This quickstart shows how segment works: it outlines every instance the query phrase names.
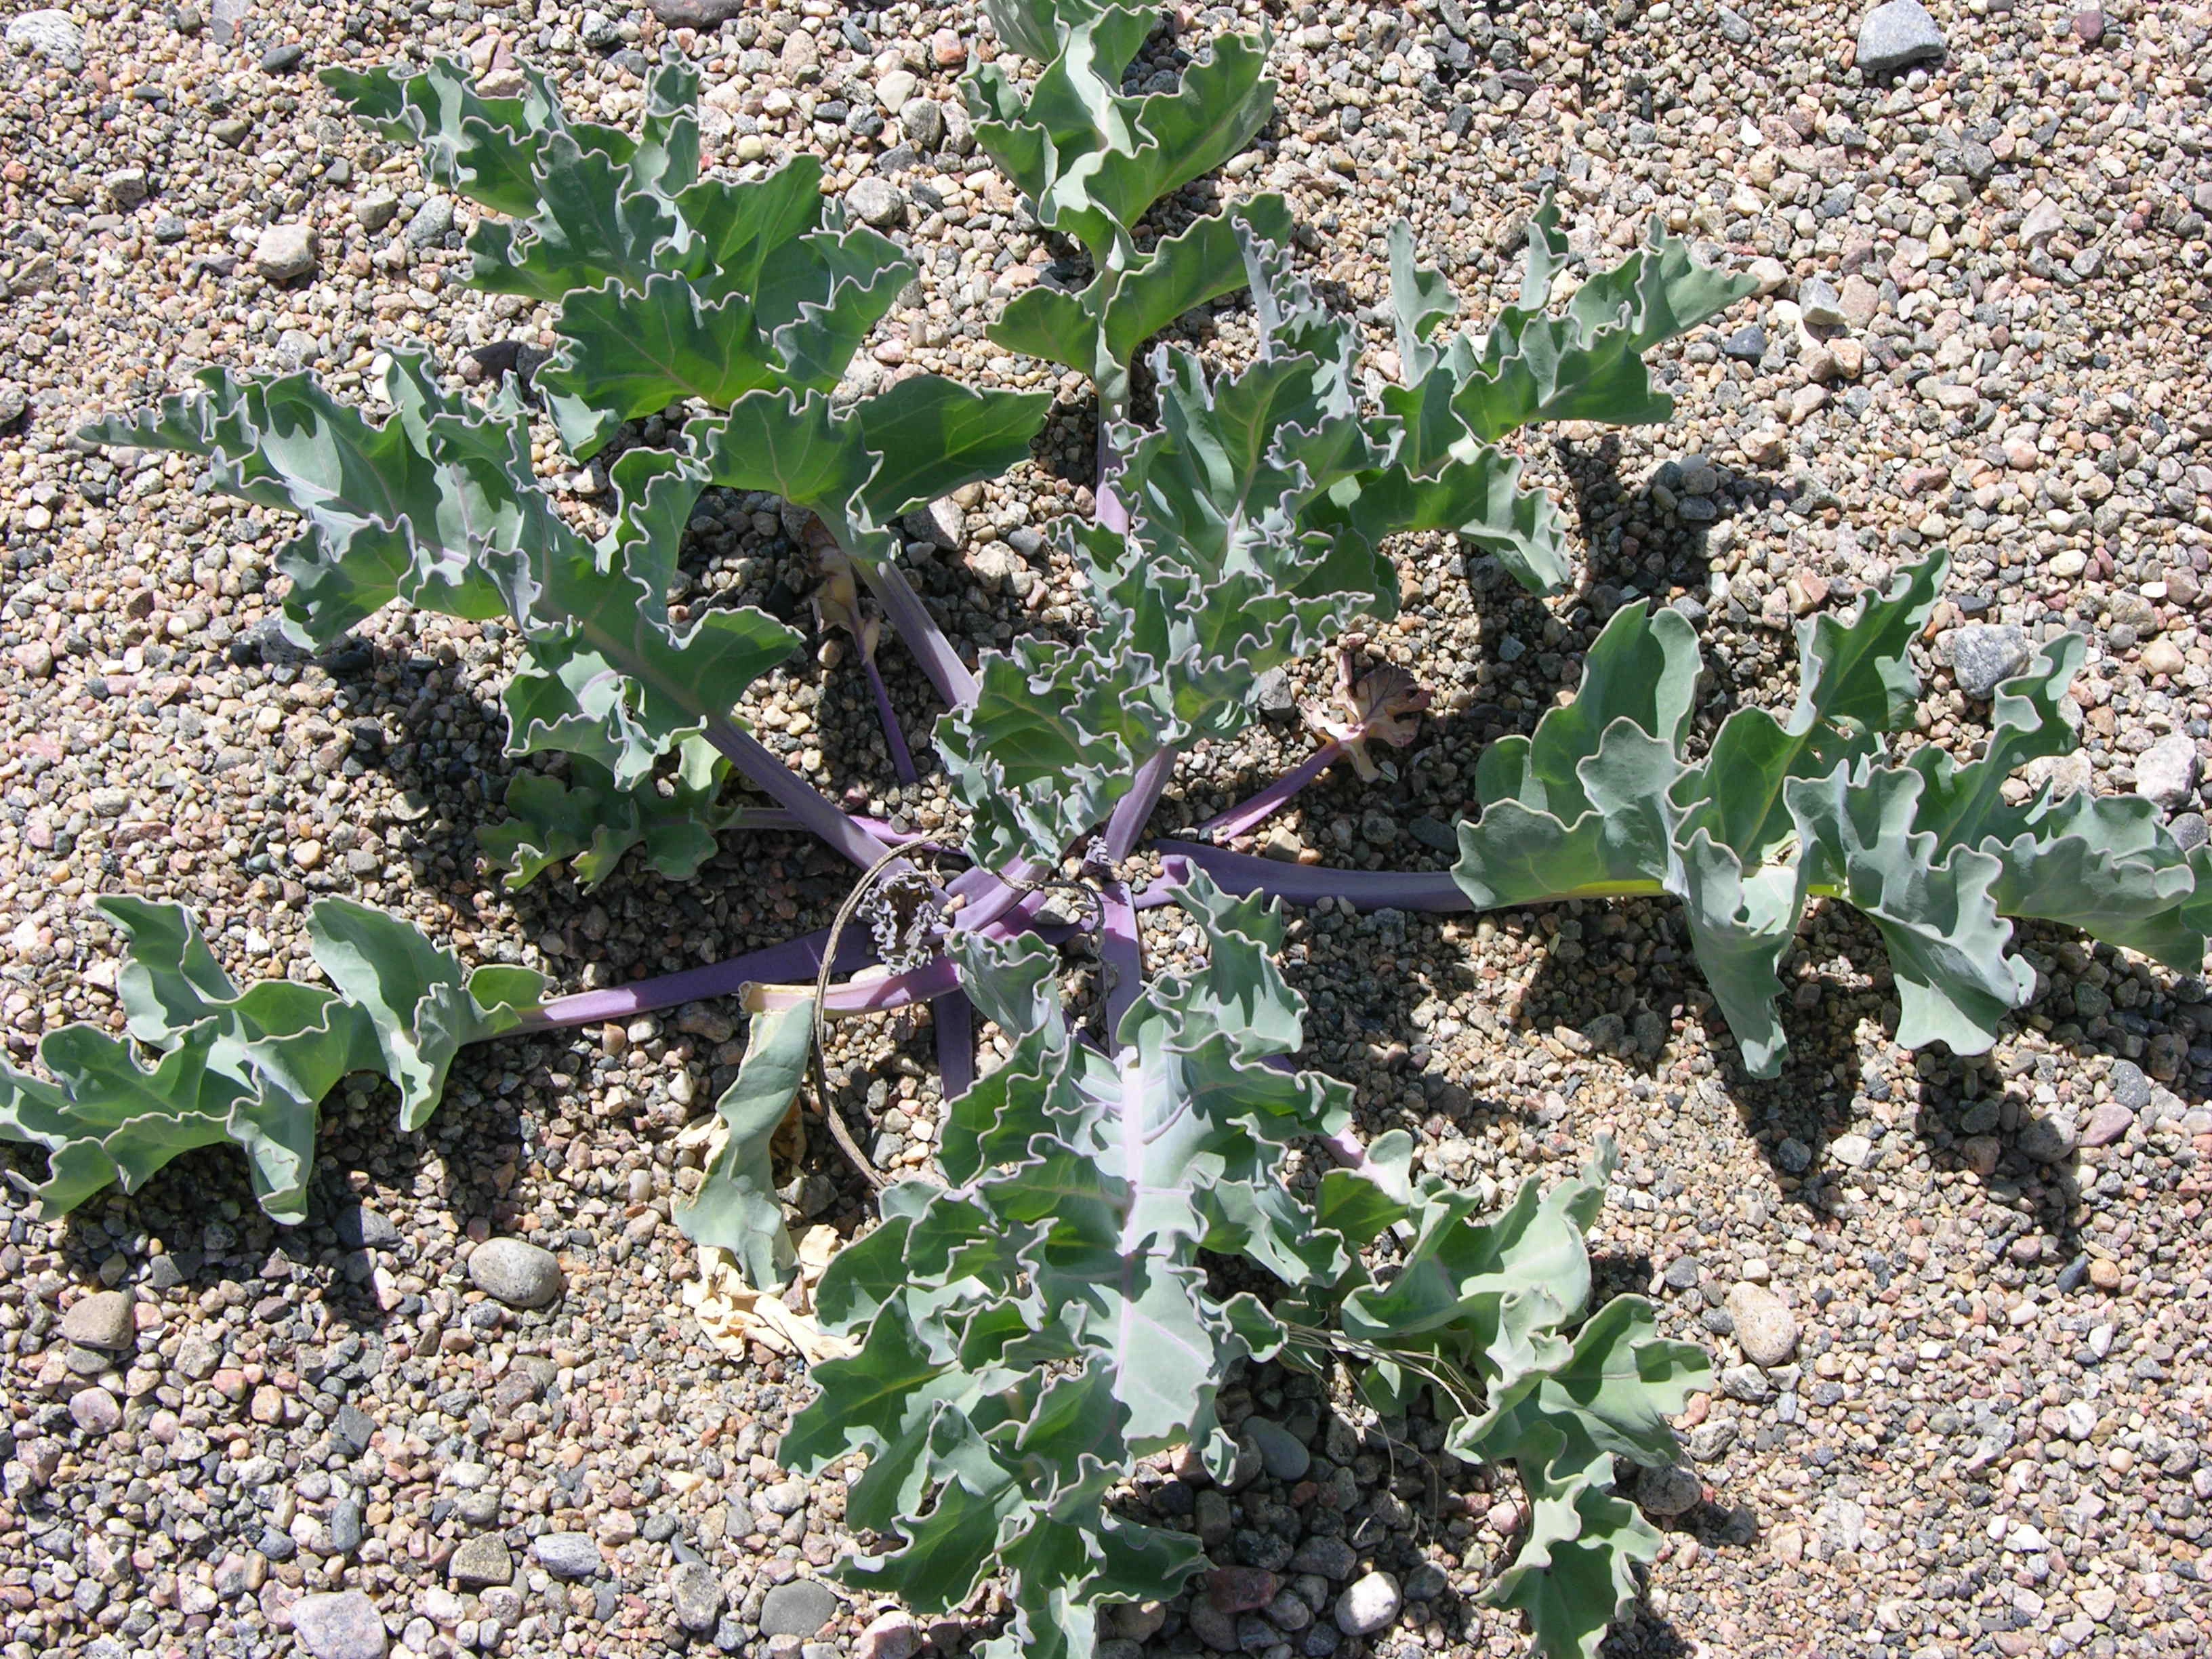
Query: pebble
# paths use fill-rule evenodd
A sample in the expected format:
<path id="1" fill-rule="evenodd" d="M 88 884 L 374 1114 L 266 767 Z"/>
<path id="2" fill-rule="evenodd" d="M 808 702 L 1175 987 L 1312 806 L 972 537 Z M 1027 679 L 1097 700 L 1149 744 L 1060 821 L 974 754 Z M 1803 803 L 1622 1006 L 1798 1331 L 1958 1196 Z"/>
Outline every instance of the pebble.
<path id="1" fill-rule="evenodd" d="M 356 198 L 353 210 L 356 222 L 370 233 L 380 232 L 396 217 L 399 205 L 398 197 L 387 191 L 371 191 Z"/>
<path id="2" fill-rule="evenodd" d="M 559 1532 L 543 1534 L 532 1540 L 531 1550 L 532 1559 L 555 1577 L 568 1579 L 581 1579 L 596 1576 L 602 1569 L 602 1558 L 599 1546 L 592 1538 L 581 1533 Z"/>
<path id="3" fill-rule="evenodd" d="M 1634 1501 L 1645 1512 L 1657 1518 L 1670 1518 L 1687 1513 L 1704 1500 L 1703 1482 L 1692 1469 L 1679 1463 L 1656 1468 L 1645 1468 L 1638 1472 L 1634 1489 Z"/>
<path id="4" fill-rule="evenodd" d="M 509 1306 L 538 1309 L 554 1302 L 562 1293 L 565 1280 L 557 1259 L 550 1252 L 517 1238 L 501 1237 L 479 1244 L 468 1258 L 467 1269 L 471 1282 L 486 1293 Z"/>
<path id="5" fill-rule="evenodd" d="M 868 226 L 880 229 L 898 224 L 905 216 L 907 204 L 896 186 L 881 177 L 870 175 L 855 181 L 847 193 L 846 201 L 852 212 Z"/>
<path id="6" fill-rule="evenodd" d="M 1854 63 L 1862 74 L 1870 78 L 1890 75 L 1913 65 L 1942 59 L 1947 49 L 1945 37 L 1919 0 L 1885 0 L 1867 13 L 1860 26 Z"/>
<path id="7" fill-rule="evenodd" d="M 1872 1161 L 1874 1155 L 1873 1142 L 1866 1136 L 1854 1132 L 1838 1136 L 1829 1146 L 1828 1152 L 1832 1159 L 1843 1167 L 1853 1170 L 1863 1170 Z"/>
<path id="8" fill-rule="evenodd" d="M 1311 1466 L 1311 1454 L 1305 1443 L 1277 1423 L 1261 1417 L 1247 1418 L 1241 1429 L 1256 1443 L 1266 1474 L 1277 1480 L 1293 1482 L 1303 1479 Z"/>
<path id="9" fill-rule="evenodd" d="M 1760 1367 L 1770 1368 L 1786 1363 L 1796 1350 L 1799 1336 L 1796 1319 L 1784 1298 L 1768 1287 L 1747 1281 L 1735 1285 L 1725 1297 L 1724 1307 L 1733 1323 L 1733 1334 L 1747 1358 Z"/>
<path id="10" fill-rule="evenodd" d="M 802 1638 L 813 1636 L 837 1617 L 842 1605 L 835 1593 L 819 1581 L 809 1578 L 797 1578 L 769 1589 L 762 1606 L 759 1627 L 763 1636 L 790 1635 Z"/>
<path id="11" fill-rule="evenodd" d="M 510 1583 L 514 1576 L 514 1562 L 505 1542 L 497 1535 L 485 1535 L 467 1540 L 454 1553 L 448 1565 L 451 1581 L 465 1590 Z"/>
<path id="12" fill-rule="evenodd" d="M 82 31 L 66 12 L 52 9 L 42 9 L 20 14 L 9 21 L 5 31 L 6 45 L 17 52 L 44 56 L 70 68 L 82 63 L 84 40 Z"/>
<path id="13" fill-rule="evenodd" d="M 406 242 L 419 248 L 441 241 L 453 227 L 455 207 L 452 198 L 441 194 L 428 197 L 409 218 L 404 234 Z"/>
<path id="14" fill-rule="evenodd" d="M 1842 326 L 1847 320 L 1839 296 L 1832 284 L 1821 278 L 1814 278 L 1802 284 L 1798 291 L 1798 306 L 1804 323 L 1818 326 Z"/>
<path id="15" fill-rule="evenodd" d="M 2115 1101 L 2101 1103 L 2093 1109 L 2081 1132 L 2081 1145 L 2087 1147 L 2103 1147 L 2124 1138 L 2134 1122 L 2134 1115 L 2129 1108 Z"/>
<path id="16" fill-rule="evenodd" d="M 1373 1571 L 1349 1585 L 1339 1596 L 1332 1611 L 1336 1627 L 1346 1635 L 1365 1636 L 1381 1630 L 1395 1620 L 1403 1603 L 1399 1580 L 1394 1575 Z"/>
<path id="17" fill-rule="evenodd" d="M 119 1352 L 135 1346 L 137 1339 L 133 1297 L 128 1291 L 103 1291 L 79 1298 L 64 1313 L 59 1328 L 64 1340 L 92 1348 Z"/>
<path id="18" fill-rule="evenodd" d="M 94 1386 L 80 1389 L 70 1397 L 69 1412 L 71 1421 L 88 1435 L 103 1436 L 112 1432 L 121 1425 L 123 1418 L 120 1404 L 108 1389 L 103 1387 Z"/>
<path id="19" fill-rule="evenodd" d="M 1975 623 L 1953 629 L 1949 641 L 1950 659 L 1954 678 L 1962 692 L 1978 700 L 1990 698 L 2000 684 L 2026 670 L 2033 654 L 2033 647 L 2023 629 L 2010 625 Z"/>
<path id="20" fill-rule="evenodd" d="M 910 1613 L 896 1610 L 878 1615 L 863 1630 L 854 1646 L 853 1659 L 917 1659 L 927 1642 L 923 1631 Z"/>
<path id="21" fill-rule="evenodd" d="M 382 1659 L 390 1647 L 383 1620 L 371 1598 L 359 1590 L 309 1593 L 293 1602 L 289 1610 L 292 1626 L 304 1650 L 313 1659 Z"/>
<path id="22" fill-rule="evenodd" d="M 704 1635 L 716 1628 L 726 1600 L 721 1583 L 713 1569 L 701 1561 L 679 1562 L 670 1572 L 669 1583 L 679 1624 L 694 1634 Z"/>
<path id="23" fill-rule="evenodd" d="M 2200 763 L 2196 740 L 2179 733 L 2161 739 L 2136 758 L 2136 791 L 2169 811 L 2191 798 L 2199 779 Z"/>
<path id="24" fill-rule="evenodd" d="M 300 222 L 288 222 L 267 227 L 257 239 L 252 257 L 255 267 L 266 280 L 277 283 L 307 275 L 318 267 L 318 238 L 313 227 Z"/>
<path id="25" fill-rule="evenodd" d="M 2016 1141 L 2021 1152 L 2038 1162 L 2052 1164 L 2063 1164 L 2072 1157 L 2081 1141 L 2078 1121 L 2069 1113 L 2052 1111 L 2030 1119 L 2022 1127 Z"/>

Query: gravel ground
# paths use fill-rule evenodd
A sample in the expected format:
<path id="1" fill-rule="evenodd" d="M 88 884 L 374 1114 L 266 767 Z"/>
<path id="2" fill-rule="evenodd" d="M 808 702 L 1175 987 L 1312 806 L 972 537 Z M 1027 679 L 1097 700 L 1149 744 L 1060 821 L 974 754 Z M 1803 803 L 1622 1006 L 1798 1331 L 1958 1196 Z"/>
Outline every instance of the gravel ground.
<path id="1" fill-rule="evenodd" d="M 1814 3 L 1273 9 L 1283 114 L 1252 153 L 1203 189 L 1286 191 L 1309 231 L 1307 264 L 1345 303 L 1382 296 L 1382 228 L 1409 216 L 1479 319 L 1507 293 L 1534 185 L 1555 179 L 1577 251 L 1602 261 L 1653 216 L 1755 269 L 1766 292 L 1662 356 L 1673 425 L 1625 434 L 1552 430 L 1528 450 L 1577 524 L 1584 585 L 1547 604 L 1431 541 L 1403 550 L 1409 613 L 1373 647 L 1419 669 L 1438 707 L 1394 784 L 1314 790 L 1262 841 L 1339 864 L 1440 865 L 1482 744 L 1523 729 L 1578 672 L 1579 650 L 1626 597 L 1651 594 L 1702 620 L 1717 699 L 1782 702 L 1791 690 L 1793 617 L 1842 603 L 1933 544 L 1954 550 L 1951 596 L 1929 631 L 1929 739 L 1970 744 L 1990 680 L 2033 641 L 2075 629 L 2089 636 L 2076 782 L 2153 793 L 2201 836 L 2209 639 L 2198 626 L 2212 577 L 2211 13 L 1935 0 L 1933 61 L 1911 15 Z M 1719 1391 L 1692 1403 L 1687 1462 L 1637 1490 L 1668 1534 L 1622 1654 L 1897 1656 L 2202 1652 L 2212 1644 L 2212 1041 L 2204 986 L 2055 933 L 2027 943 L 2045 993 L 1990 1056 L 1900 1053 L 1875 935 L 1845 914 L 1819 915 L 1791 963 L 1795 1060 L 1783 1081 L 1747 1083 L 1664 906 L 1563 908 L 1479 920 L 1309 915 L 1290 954 L 1315 1007 L 1315 1060 L 1358 1085 L 1369 1126 L 1414 1128 L 1429 1166 L 1502 1189 L 1565 1172 L 1601 1130 L 1619 1137 L 1624 1169 L 1597 1237 L 1608 1289 L 1654 1290 L 1671 1333 L 1711 1342 Z M 633 115 L 643 56 L 671 33 L 649 15 L 461 0 L 343 7 L 216 0 L 210 13 L 100 0 L 39 21 L 10 9 L 0 96 L 0 1010 L 9 1059 L 75 1018 L 112 1021 L 111 941 L 88 899 L 107 890 L 191 901 L 240 976 L 286 973 L 306 957 L 301 914 L 317 894 L 342 891 L 407 913 L 471 960 L 527 962 L 568 987 L 685 966 L 819 926 L 845 872 L 796 840 L 735 837 L 696 885 L 628 872 L 592 895 L 553 878 L 501 895 L 477 870 L 474 830 L 502 791 L 500 629 L 386 614 L 313 660 L 269 635 L 270 556 L 289 532 L 201 491 L 191 464 L 86 454 L 66 435 L 82 418 L 173 389 L 203 362 L 264 370 L 307 364 L 356 387 L 375 348 L 403 336 L 459 368 L 471 349 L 540 342 L 546 318 L 461 289 L 467 210 L 425 191 L 411 160 L 350 126 L 311 72 L 465 49 L 490 75 L 528 57 L 563 79 L 574 109 Z M 775 1460 L 788 1410 L 806 1394 L 796 1364 L 721 1349 L 684 1312 L 694 1267 L 668 1216 L 696 1142 L 678 1139 L 734 1071 L 742 1031 L 720 1006 L 572 1038 L 511 1042 L 465 1059 L 443 1110 L 417 1137 L 391 1133 L 391 1103 L 366 1092 L 333 1097 L 313 1221 L 280 1231 L 226 1152 L 173 1164 L 143 1191 L 40 1226 L 0 1195 L 0 1655 L 732 1653 L 902 1659 L 924 1638 L 957 1651 L 976 1626 L 918 1631 L 817 1581 L 842 1540 L 842 1484 L 791 1481 Z M 1074 595 L 1039 526 L 1078 506 L 1090 434 L 1081 391 L 981 339 L 981 324 L 1053 258 L 973 147 L 954 83 L 983 34 L 969 9 L 763 7 L 706 35 L 672 37 L 701 60 L 714 157 L 732 165 L 805 147 L 827 155 L 836 188 L 896 227 L 922 268 L 862 368 L 913 362 L 971 381 L 1054 384 L 1065 393 L 1040 463 L 942 513 L 916 581 L 978 647 L 1066 622 Z M 1252 1450 L 1233 1492 L 1150 1471 L 1130 1501 L 1186 1519 L 1239 1571 L 1168 1608 L 1117 1615 L 1106 1659 L 1237 1648 L 1264 1655 L 1510 1654 L 1520 1640 L 1473 1597 L 1518 1521 L 1510 1484 L 1428 1458 L 1435 1425 L 1347 1420 L 1327 1388 L 1269 1370 L 1228 1407 Z M 751 712 L 817 781 L 928 826 L 943 821 L 941 788 L 895 787 L 853 664 L 782 676 Z M 807 576 L 770 502 L 725 499 L 696 520 L 686 580 L 796 613 Z M 923 1160 L 937 1107 L 925 1034 L 885 1025 L 839 1058 L 884 1164 Z M 1162 821 L 1195 819 L 1303 752 L 1288 719 L 1186 766 Z M 858 1224 L 861 1194 L 826 1158 L 799 1194 L 817 1223 Z M 1231 352 L 1248 325 L 1232 306 L 1202 328 Z M 893 684 L 919 716 L 926 690 L 895 647 Z M 1856 60 L 1923 50 L 1923 61 L 1878 79 Z M 1185 12 L 1186 43 L 1218 30 L 1229 11 Z"/>

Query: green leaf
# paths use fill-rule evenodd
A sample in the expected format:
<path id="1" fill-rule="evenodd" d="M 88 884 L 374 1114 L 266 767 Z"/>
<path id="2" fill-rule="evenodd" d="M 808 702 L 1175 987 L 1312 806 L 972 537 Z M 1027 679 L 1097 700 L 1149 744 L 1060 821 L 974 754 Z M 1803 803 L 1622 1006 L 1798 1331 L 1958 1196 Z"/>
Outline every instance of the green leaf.
<path id="1" fill-rule="evenodd" d="M 780 1287 L 788 1280 L 796 1261 L 776 1197 L 769 1149 L 773 1136 L 791 1111 L 807 1072 L 813 1041 L 815 1003 L 811 997 L 756 1015 L 739 1073 L 716 1105 L 727 1135 L 692 1200 L 673 1213 L 678 1227 L 697 1245 L 732 1250 L 749 1285 L 763 1291 Z"/>
<path id="2" fill-rule="evenodd" d="M 321 900 L 309 913 L 319 959 L 339 990 L 270 980 L 239 992 L 220 968 L 191 916 L 179 907 L 112 896 L 98 903 L 130 941 L 118 982 L 132 1037 L 157 1052 L 142 1065 L 131 1042 L 82 1024 L 49 1032 L 39 1051 L 52 1083 L 0 1066 L 0 1138 L 40 1144 L 49 1151 L 49 1179 L 33 1189 L 43 1216 L 58 1216 L 112 1182 L 132 1192 L 180 1152 L 229 1141 L 246 1152 L 261 1207 L 280 1224 L 304 1220 L 320 1100 L 349 1073 L 379 1070 L 402 1086 L 405 1127 L 415 1127 L 432 1107 L 453 1045 L 512 1028 L 537 1000 L 544 981 L 526 969 L 483 969 L 463 981 L 459 965 L 396 919 L 338 900 Z"/>
<path id="3" fill-rule="evenodd" d="M 607 879 L 631 847 L 643 847 L 648 866 L 671 880 L 690 880 L 716 848 L 716 835 L 744 815 L 743 805 L 718 805 L 730 764 L 699 738 L 680 739 L 672 791 L 664 794 L 652 781 L 629 790 L 617 788 L 611 772 L 580 757 L 571 759 L 567 781 L 546 775 L 524 772 L 512 778 L 504 800 L 508 819 L 478 830 L 478 842 L 491 866 L 507 870 L 503 885 L 518 890 L 554 864 L 570 860 L 577 878 L 589 889 Z"/>
<path id="4" fill-rule="evenodd" d="M 858 494 L 862 523 L 890 528 L 899 518 L 972 482 L 997 477 L 1030 457 L 1032 440 L 1046 419 L 1053 402 L 1050 392 L 975 392 L 938 375 L 915 375 L 899 382 L 889 391 L 856 404 L 851 415 L 863 447 L 878 459 L 873 472 Z"/>

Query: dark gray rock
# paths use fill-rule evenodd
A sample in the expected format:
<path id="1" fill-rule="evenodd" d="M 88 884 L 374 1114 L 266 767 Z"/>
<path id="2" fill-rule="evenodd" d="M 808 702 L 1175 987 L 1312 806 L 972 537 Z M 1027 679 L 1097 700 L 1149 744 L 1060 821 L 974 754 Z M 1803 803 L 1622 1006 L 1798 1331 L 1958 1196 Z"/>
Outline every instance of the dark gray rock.
<path id="1" fill-rule="evenodd" d="M 1962 691 L 1977 699 L 1989 699 L 2001 683 L 2027 668 L 2033 647 L 2022 629 L 2010 625 L 1975 623 L 1961 626 L 1954 631 L 1949 642 L 1954 678 Z"/>
<path id="2" fill-rule="evenodd" d="M 1945 38 L 1919 0 L 1886 0 L 1868 13 L 1859 27 L 1855 64 L 1863 76 L 1871 78 L 1889 75 L 1916 64 L 1942 60 L 1947 50 Z"/>
<path id="3" fill-rule="evenodd" d="M 814 1579 L 799 1578 L 771 1588 L 762 1606 L 760 1629 L 763 1636 L 792 1635 L 804 1638 L 814 1635 L 836 1617 L 841 1605 L 838 1597 L 827 1586 Z"/>
<path id="4" fill-rule="evenodd" d="M 2151 1103 L 2151 1084 L 2141 1066 L 2132 1060 L 2124 1059 L 2114 1061 L 2108 1079 L 2114 1099 L 2130 1112 L 2138 1112 Z"/>
<path id="5" fill-rule="evenodd" d="M 398 1232 L 392 1221 L 380 1212 L 357 1205 L 342 1211 L 334 1218 L 333 1227 L 340 1244 L 346 1249 L 387 1249 L 398 1242 Z"/>
<path id="6" fill-rule="evenodd" d="M 1263 1467 L 1269 1476 L 1279 1480 L 1294 1482 L 1304 1478 L 1311 1465 L 1311 1455 L 1307 1446 L 1283 1426 L 1269 1419 L 1255 1416 L 1246 1419 L 1242 1426 L 1257 1445 Z"/>
<path id="7" fill-rule="evenodd" d="M 748 8 L 749 0 L 648 0 L 649 8 L 656 18 L 669 27 L 686 27 L 702 31 L 718 27 L 723 21 L 743 15 Z"/>

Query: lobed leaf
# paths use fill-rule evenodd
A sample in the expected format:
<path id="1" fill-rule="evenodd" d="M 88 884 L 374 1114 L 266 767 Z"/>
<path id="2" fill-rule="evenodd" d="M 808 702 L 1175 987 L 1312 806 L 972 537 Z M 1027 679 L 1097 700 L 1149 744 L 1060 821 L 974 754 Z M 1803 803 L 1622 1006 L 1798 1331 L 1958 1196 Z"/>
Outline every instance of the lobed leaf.
<path id="1" fill-rule="evenodd" d="M 57 1217 L 111 1183 L 132 1192 L 179 1154 L 229 1141 L 246 1152 L 261 1207 L 280 1224 L 304 1220 L 320 1101 L 343 1077 L 360 1070 L 382 1072 L 401 1090 L 403 1127 L 417 1127 L 434 1107 L 457 1047 L 514 1028 L 543 994 L 543 977 L 519 968 L 484 968 L 465 976 L 458 963 L 397 919 L 343 900 L 319 900 L 307 918 L 317 960 L 337 989 L 271 980 L 240 992 L 216 963 L 191 917 L 179 907 L 113 896 L 97 902 L 129 940 L 118 984 L 130 1037 L 120 1040 L 82 1024 L 47 1033 L 39 1054 L 52 1082 L 0 1066 L 0 1137 L 46 1147 L 49 1177 L 32 1188 L 42 1217 Z M 153 1051 L 150 1066 L 139 1060 L 139 1044 Z"/>
<path id="2" fill-rule="evenodd" d="M 686 1237 L 700 1246 L 732 1250 L 748 1283 L 762 1291 L 779 1287 L 789 1279 L 796 1262 L 775 1189 L 769 1144 L 792 1110 L 806 1075 L 814 1037 L 815 1003 L 811 995 L 756 1015 L 738 1074 L 716 1104 L 726 1135 L 691 1202 L 675 1210 L 674 1218 Z"/>
<path id="3" fill-rule="evenodd" d="M 1777 1075 L 1787 1046 L 1774 1010 L 1780 965 L 1808 896 L 1841 899 L 1865 911 L 1886 939 L 1903 1010 L 1898 1038 L 1910 1047 L 1940 1039 L 1963 1054 L 1984 1052 L 2003 1018 L 2033 995 L 2034 973 L 2011 953 L 2010 915 L 2066 922 L 2192 972 L 2202 964 L 2212 902 L 2197 880 L 2212 859 L 2177 848 L 2148 803 L 2053 797 L 2047 788 L 2014 805 L 2002 787 L 2019 766 L 2074 746 L 2063 696 L 2083 650 L 2070 635 L 2047 644 L 2028 670 L 1998 689 L 1993 731 L 1982 759 L 1963 764 L 1933 747 L 1893 763 L 1885 734 L 1911 727 L 1918 684 L 1906 653 L 1939 597 L 1947 561 L 1939 552 L 1864 599 L 1848 620 L 1823 616 L 1800 626 L 1801 692 L 1788 718 L 1741 708 L 1723 723 L 1705 760 L 1692 763 L 1684 751 L 1698 664 L 1689 628 L 1671 612 L 1624 606 L 1593 645 L 1580 694 L 1544 716 L 1533 736 L 1492 744 L 1477 769 L 1481 818 L 1461 825 L 1456 880 L 1479 907 L 1666 892 L 1683 901 L 1695 953 L 1753 1076 Z"/>
<path id="4" fill-rule="evenodd" d="M 731 767 L 703 738 L 686 738 L 677 744 L 678 765 L 665 795 L 651 781 L 633 789 L 617 788 L 611 771 L 580 757 L 572 759 L 566 781 L 541 773 L 519 773 L 510 781 L 506 796 L 507 821 L 478 830 L 478 841 L 491 866 L 507 871 L 503 885 L 518 890 L 554 864 L 567 860 L 586 888 L 597 886 L 611 874 L 630 848 L 643 847 L 648 866 L 672 880 L 689 880 L 715 849 L 717 834 L 743 816 L 743 805 L 718 804 Z"/>

